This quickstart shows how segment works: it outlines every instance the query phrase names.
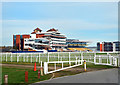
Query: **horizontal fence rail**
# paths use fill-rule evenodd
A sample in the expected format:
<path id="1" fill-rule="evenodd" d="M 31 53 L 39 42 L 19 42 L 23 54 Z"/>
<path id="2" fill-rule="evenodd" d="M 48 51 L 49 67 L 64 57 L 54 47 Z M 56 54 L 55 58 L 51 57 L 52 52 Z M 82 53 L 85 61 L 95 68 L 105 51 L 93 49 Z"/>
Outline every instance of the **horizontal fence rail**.
<path id="1" fill-rule="evenodd" d="M 36 62 L 40 63 L 40 61 L 46 62 L 53 61 L 62 61 L 60 60 L 65 61 L 72 61 L 76 60 L 77 57 L 79 60 L 82 58 L 85 60 L 89 61 L 91 60 L 92 62 L 95 56 L 98 57 L 96 56 L 106 57 L 110 56 L 117 57 L 119 56 L 118 53 L 110 53 L 112 52 L 108 53 L 105 53 L 101 52 L 103 53 L 99 53 L 89 52 L 90 53 L 86 52 L 88 53 L 78 52 L 51 52 L 47 53 L 0 53 L 0 61 L 3 62 L 27 62 L 31 63 Z"/>

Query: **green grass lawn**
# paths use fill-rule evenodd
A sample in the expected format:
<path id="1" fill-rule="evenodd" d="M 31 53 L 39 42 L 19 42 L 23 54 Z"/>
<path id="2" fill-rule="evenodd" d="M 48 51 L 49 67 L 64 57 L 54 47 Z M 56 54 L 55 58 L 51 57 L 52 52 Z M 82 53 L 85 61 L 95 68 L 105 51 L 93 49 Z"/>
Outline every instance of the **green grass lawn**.
<path id="1" fill-rule="evenodd" d="M 8 83 L 12 84 L 10 85 L 15 84 L 25 84 L 32 83 L 44 80 L 50 79 L 52 75 L 53 74 L 43 75 L 45 76 L 40 76 L 40 79 L 38 79 L 38 71 L 33 71 L 33 69 L 29 68 L 22 68 L 18 67 L 20 68 L 10 67 L 2 67 L 2 84 L 4 81 L 4 75 L 8 75 Z M 25 83 L 25 71 L 28 71 L 28 83 Z"/>
<path id="2" fill-rule="evenodd" d="M 38 79 L 38 71 L 35 71 L 34 73 L 33 68 L 29 68 L 17 67 L 9 67 L 3 66 L 2 69 L 2 82 L 4 82 L 4 75 L 6 75 L 7 73 L 8 77 L 8 83 L 13 84 L 18 84 L 16 85 L 21 84 L 23 84 L 34 83 L 39 81 L 46 80 L 50 79 L 52 76 L 52 74 L 44 75 L 45 76 L 40 76 L 40 79 Z M 84 65 L 80 66 L 72 68 L 72 69 L 77 68 L 82 69 L 82 71 L 76 71 L 78 70 L 74 71 L 67 71 L 65 70 L 57 72 L 55 74 L 57 73 L 57 76 L 56 77 L 64 76 L 77 74 L 80 73 L 84 72 Z M 99 65 L 95 65 L 92 63 L 88 63 L 87 61 L 87 69 L 99 70 L 104 69 L 113 68 L 115 68 L 111 66 Z M 25 83 L 25 71 L 28 71 L 28 83 Z M 62 66 L 60 64 L 57 66 Z M 49 65 L 52 66 L 54 65 Z M 66 65 L 68 65 L 67 63 Z M 88 71 L 90 70 L 86 70 Z"/>

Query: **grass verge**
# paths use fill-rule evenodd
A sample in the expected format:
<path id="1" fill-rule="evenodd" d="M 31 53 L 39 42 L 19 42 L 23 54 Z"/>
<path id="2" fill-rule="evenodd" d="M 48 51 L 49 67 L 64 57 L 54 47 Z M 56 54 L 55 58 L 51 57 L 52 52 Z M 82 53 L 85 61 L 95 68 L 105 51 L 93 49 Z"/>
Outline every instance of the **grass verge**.
<path id="1" fill-rule="evenodd" d="M 12 84 L 17 84 L 15 85 L 22 84 L 27 84 L 25 85 L 32 83 L 44 80 L 47 80 L 51 78 L 52 74 L 44 75 L 45 76 L 40 76 L 40 79 L 38 79 L 38 71 L 33 71 L 33 69 L 31 68 L 26 68 L 12 67 L 7 67 L 3 66 L 2 69 L 2 85 L 5 85 L 3 84 L 4 82 L 4 75 L 8 75 L 8 82 L 9 84 L 7 85 Z M 28 71 L 28 83 L 25 82 L 25 71 Z"/>

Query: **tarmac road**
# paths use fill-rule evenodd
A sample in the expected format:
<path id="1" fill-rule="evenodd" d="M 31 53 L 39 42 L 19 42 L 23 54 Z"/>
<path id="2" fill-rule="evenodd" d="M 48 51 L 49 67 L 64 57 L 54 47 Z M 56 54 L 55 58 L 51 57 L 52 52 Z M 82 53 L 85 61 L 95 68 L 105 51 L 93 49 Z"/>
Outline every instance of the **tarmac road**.
<path id="1" fill-rule="evenodd" d="M 118 83 L 118 68 L 113 68 L 115 69 L 109 69 L 97 71 L 88 72 L 82 73 L 75 75 L 62 77 L 56 78 L 49 80 L 47 80 L 39 82 L 32 84 L 33 85 L 39 84 L 42 83 Z"/>

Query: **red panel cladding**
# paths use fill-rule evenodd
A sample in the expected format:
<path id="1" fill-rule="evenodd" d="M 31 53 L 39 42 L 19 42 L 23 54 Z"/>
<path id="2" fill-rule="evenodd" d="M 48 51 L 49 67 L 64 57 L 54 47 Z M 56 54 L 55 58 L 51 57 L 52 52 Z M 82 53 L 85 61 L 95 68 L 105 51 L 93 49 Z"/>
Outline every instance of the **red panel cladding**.
<path id="1" fill-rule="evenodd" d="M 30 35 L 22 35 L 22 38 L 30 38 Z"/>
<path id="2" fill-rule="evenodd" d="M 100 44 L 100 51 L 102 51 L 102 44 Z"/>
<path id="3" fill-rule="evenodd" d="M 40 38 L 44 36 L 44 34 L 36 34 L 36 38 Z"/>
<path id="4" fill-rule="evenodd" d="M 20 35 L 16 35 L 16 45 L 18 49 L 19 51 L 20 49 Z"/>

